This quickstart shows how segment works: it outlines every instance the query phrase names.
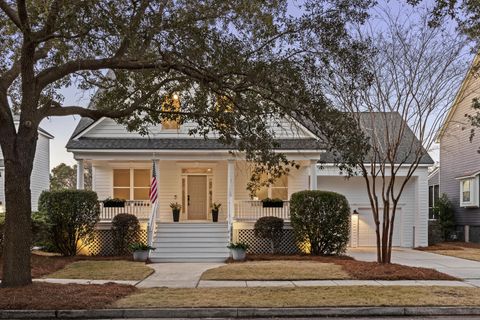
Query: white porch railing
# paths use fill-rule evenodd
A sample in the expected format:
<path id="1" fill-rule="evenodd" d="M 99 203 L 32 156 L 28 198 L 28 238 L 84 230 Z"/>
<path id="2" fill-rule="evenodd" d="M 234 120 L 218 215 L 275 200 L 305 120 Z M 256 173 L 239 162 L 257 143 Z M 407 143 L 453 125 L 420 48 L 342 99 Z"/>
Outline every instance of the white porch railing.
<path id="1" fill-rule="evenodd" d="M 139 219 L 148 219 L 151 213 L 151 208 L 149 200 L 126 200 L 124 207 L 105 207 L 103 203 L 104 202 L 100 202 L 100 221 L 111 221 L 116 214 L 125 213 L 135 215 Z"/>
<path id="2" fill-rule="evenodd" d="M 283 207 L 270 207 L 264 208 L 262 201 L 258 200 L 249 200 L 241 201 L 237 200 L 239 201 L 235 201 L 234 220 L 241 221 L 255 221 L 262 217 L 269 216 L 273 216 L 281 218 L 285 220 L 290 220 L 290 205 L 289 201 L 283 201 Z"/>

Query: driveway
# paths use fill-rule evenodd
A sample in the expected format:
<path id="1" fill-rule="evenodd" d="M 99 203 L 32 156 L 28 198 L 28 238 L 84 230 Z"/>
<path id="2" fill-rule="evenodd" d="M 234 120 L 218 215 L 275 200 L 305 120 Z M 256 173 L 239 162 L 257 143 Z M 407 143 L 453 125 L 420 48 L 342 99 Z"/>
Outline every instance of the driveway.
<path id="1" fill-rule="evenodd" d="M 392 262 L 415 267 L 432 268 L 455 277 L 462 279 L 477 279 L 479 285 L 480 283 L 480 262 L 453 257 L 446 256 L 427 252 L 404 248 L 394 248 L 392 254 Z M 376 261 L 376 248 L 372 248 L 352 248 L 348 250 L 348 254 L 358 260 L 367 261 Z"/>

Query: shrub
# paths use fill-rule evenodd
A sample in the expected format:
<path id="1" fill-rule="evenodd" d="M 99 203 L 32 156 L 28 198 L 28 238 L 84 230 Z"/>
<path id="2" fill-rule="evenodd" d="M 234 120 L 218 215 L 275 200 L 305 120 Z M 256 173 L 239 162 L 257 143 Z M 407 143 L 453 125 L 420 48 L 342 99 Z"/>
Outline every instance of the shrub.
<path id="1" fill-rule="evenodd" d="M 122 213 L 115 216 L 112 221 L 112 226 L 113 242 L 115 251 L 119 255 L 124 255 L 129 253 L 129 244 L 133 242 L 139 242 L 138 236 L 139 238 L 140 227 L 139 222 L 136 216 L 129 214 Z"/>
<path id="2" fill-rule="evenodd" d="M 280 218 L 272 216 L 267 216 L 261 218 L 257 220 L 254 226 L 254 233 L 256 237 L 269 240 L 271 248 L 271 253 L 274 254 L 278 252 L 278 248 L 283 236 L 283 232 L 284 220 Z"/>
<path id="3" fill-rule="evenodd" d="M 452 232 L 455 230 L 455 213 L 454 208 L 447 195 L 446 194 L 442 194 L 437 201 L 434 207 L 434 211 L 438 217 L 438 223 L 442 234 L 443 240 L 450 240 Z"/>
<path id="4" fill-rule="evenodd" d="M 241 242 L 235 242 L 237 243 L 231 242 L 227 247 L 227 248 L 235 250 L 235 249 L 248 250 L 249 246 L 247 243 Z"/>
<path id="5" fill-rule="evenodd" d="M 335 192 L 319 191 L 303 191 L 292 194 L 290 204 L 291 223 L 297 240 L 310 246 L 310 253 L 314 255 L 324 255 L 341 254 L 345 252 L 349 238 L 350 222 L 350 210 L 348 202 L 344 196 Z"/>
<path id="6" fill-rule="evenodd" d="M 87 245 L 92 240 L 95 226 L 99 219 L 100 212 L 97 194 L 93 191 L 81 190 L 63 190 L 59 191 L 44 191 L 41 195 L 39 201 L 39 207 L 40 211 L 46 214 L 46 220 L 49 225 L 49 230 L 51 241 L 60 254 L 66 256 L 73 256 L 77 254 L 81 247 Z"/>

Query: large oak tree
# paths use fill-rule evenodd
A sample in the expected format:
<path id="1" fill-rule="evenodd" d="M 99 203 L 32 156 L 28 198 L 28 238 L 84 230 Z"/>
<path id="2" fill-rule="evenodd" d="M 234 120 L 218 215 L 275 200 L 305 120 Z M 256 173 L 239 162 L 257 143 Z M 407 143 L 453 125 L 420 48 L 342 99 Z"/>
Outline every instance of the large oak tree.
<path id="1" fill-rule="evenodd" d="M 264 1 L 256 0 L 225 1 L 221 0 L 185 1 L 112 0 L 0 0 L 0 143 L 5 160 L 5 189 L 7 206 L 2 286 L 24 285 L 31 282 L 30 268 L 31 214 L 30 176 L 36 147 L 38 124 L 46 117 L 76 115 L 93 118 L 109 117 L 127 125 L 129 129 L 145 133 L 148 125 L 159 123 L 162 118 L 174 118 L 181 121 L 194 120 L 200 124 L 194 133 L 202 135 L 214 130 L 223 142 L 236 145 L 250 160 L 259 164 L 259 171 L 267 170 L 278 176 L 290 164 L 283 155 L 271 151 L 275 146 L 274 138 L 266 123 L 274 115 L 309 118 L 328 139 L 330 147 L 360 146 L 363 138 L 352 138 L 351 129 L 353 124 L 330 108 L 320 92 L 308 82 L 303 71 L 317 69 L 316 76 L 323 77 L 322 67 L 334 58 L 345 62 L 353 72 L 362 68 L 356 54 L 363 47 L 349 37 L 347 25 L 351 22 L 360 23 L 365 19 L 371 0 L 342 0 L 304 1 L 301 8 L 294 10 L 287 0 Z M 97 89 L 90 108 L 64 104 L 59 89 L 72 85 L 85 89 Z M 182 107 L 178 110 L 169 103 L 171 94 L 180 94 Z M 19 128 L 15 128 L 11 111 L 20 115 Z"/>

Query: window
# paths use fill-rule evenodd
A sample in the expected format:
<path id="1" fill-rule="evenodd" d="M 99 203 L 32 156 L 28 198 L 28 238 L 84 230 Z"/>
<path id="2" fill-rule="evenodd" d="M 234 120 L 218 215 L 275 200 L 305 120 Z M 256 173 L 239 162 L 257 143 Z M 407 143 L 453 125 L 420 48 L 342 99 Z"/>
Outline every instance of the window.
<path id="1" fill-rule="evenodd" d="M 162 105 L 162 111 L 165 112 L 179 112 L 180 110 L 180 102 L 179 97 L 176 93 L 170 98 L 167 97 Z M 161 125 L 162 123 L 162 129 L 179 129 L 180 127 L 180 120 L 179 116 L 165 114 L 162 118 Z"/>
<path id="2" fill-rule="evenodd" d="M 478 176 L 460 179 L 460 207 L 479 207 L 479 176 Z"/>
<path id="3" fill-rule="evenodd" d="M 113 169 L 113 197 L 128 200 L 149 200 L 150 178 L 150 169 Z"/>
<path id="4" fill-rule="evenodd" d="M 262 200 L 266 198 L 278 198 L 284 200 L 288 200 L 288 176 L 284 175 L 277 179 L 276 179 L 274 183 L 267 187 L 263 187 L 258 190 L 256 194 L 257 198 L 260 200 Z"/>
<path id="5" fill-rule="evenodd" d="M 434 213 L 434 208 L 439 198 L 439 185 L 435 185 L 433 186 L 429 186 L 429 219 L 434 220 L 435 220 L 438 218 L 435 212 Z"/>

